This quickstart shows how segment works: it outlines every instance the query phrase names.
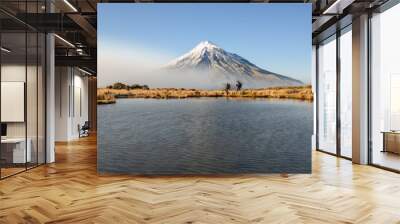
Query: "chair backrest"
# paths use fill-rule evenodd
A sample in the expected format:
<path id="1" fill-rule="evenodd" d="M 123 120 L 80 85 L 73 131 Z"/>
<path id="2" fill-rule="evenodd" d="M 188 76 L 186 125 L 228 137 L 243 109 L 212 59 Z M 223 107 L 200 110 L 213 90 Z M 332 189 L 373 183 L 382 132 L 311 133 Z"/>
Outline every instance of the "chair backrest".
<path id="1" fill-rule="evenodd" d="M 90 124 L 89 121 L 85 121 L 84 126 L 83 124 L 82 128 L 90 128 Z"/>

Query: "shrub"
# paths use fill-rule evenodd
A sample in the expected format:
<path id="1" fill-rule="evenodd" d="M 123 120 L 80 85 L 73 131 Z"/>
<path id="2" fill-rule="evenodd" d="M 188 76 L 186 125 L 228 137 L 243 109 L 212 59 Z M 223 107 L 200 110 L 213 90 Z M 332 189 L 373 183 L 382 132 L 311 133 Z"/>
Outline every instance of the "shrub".
<path id="1" fill-rule="evenodd" d="M 117 82 L 118 83 L 114 83 L 112 87 L 112 89 L 128 89 L 128 86 L 127 85 L 123 83 Z"/>

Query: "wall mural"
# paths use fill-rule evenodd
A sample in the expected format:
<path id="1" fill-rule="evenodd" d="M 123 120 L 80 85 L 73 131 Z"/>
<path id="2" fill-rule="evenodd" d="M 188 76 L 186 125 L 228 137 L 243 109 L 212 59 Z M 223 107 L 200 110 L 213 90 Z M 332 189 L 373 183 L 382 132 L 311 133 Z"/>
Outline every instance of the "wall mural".
<path id="1" fill-rule="evenodd" d="M 145 174 L 153 175 L 262 173 L 311 173 L 311 139 L 313 123 L 311 80 L 311 4 L 194 4 L 98 4 L 98 14 L 98 169 L 100 173 Z"/>

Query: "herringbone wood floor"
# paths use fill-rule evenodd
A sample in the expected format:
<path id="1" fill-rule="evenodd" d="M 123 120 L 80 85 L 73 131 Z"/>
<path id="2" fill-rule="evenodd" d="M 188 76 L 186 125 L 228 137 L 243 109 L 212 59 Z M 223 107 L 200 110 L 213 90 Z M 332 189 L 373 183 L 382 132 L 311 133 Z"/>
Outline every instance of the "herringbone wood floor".
<path id="1" fill-rule="evenodd" d="M 311 223 L 400 223 L 400 175 L 368 166 L 351 165 L 351 162 L 318 152 L 313 152 L 313 175 L 258 175 L 224 176 L 150 177 L 116 176 L 98 176 L 96 172 L 96 139 L 92 137 L 79 141 L 57 145 L 57 163 L 40 167 L 10 178 L 0 181 L 0 223 L 211 223 Z"/>

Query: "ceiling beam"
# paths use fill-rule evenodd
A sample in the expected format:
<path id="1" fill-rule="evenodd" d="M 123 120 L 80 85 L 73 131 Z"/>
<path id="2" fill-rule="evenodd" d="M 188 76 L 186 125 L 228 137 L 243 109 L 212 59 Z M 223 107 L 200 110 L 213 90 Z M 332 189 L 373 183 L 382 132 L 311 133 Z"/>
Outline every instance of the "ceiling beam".
<path id="1" fill-rule="evenodd" d="M 87 67 L 94 71 L 96 71 L 97 65 L 97 61 L 96 57 L 86 56 L 55 56 L 55 65 L 58 66 L 72 66 Z"/>
<path id="2" fill-rule="evenodd" d="M 79 14 L 68 14 L 68 17 L 76 23 L 77 25 L 81 27 L 83 31 L 90 37 L 85 40 L 91 45 L 89 46 L 96 46 L 97 42 L 96 40 L 97 36 L 97 32 L 96 28 L 91 25 L 86 18 Z"/>

